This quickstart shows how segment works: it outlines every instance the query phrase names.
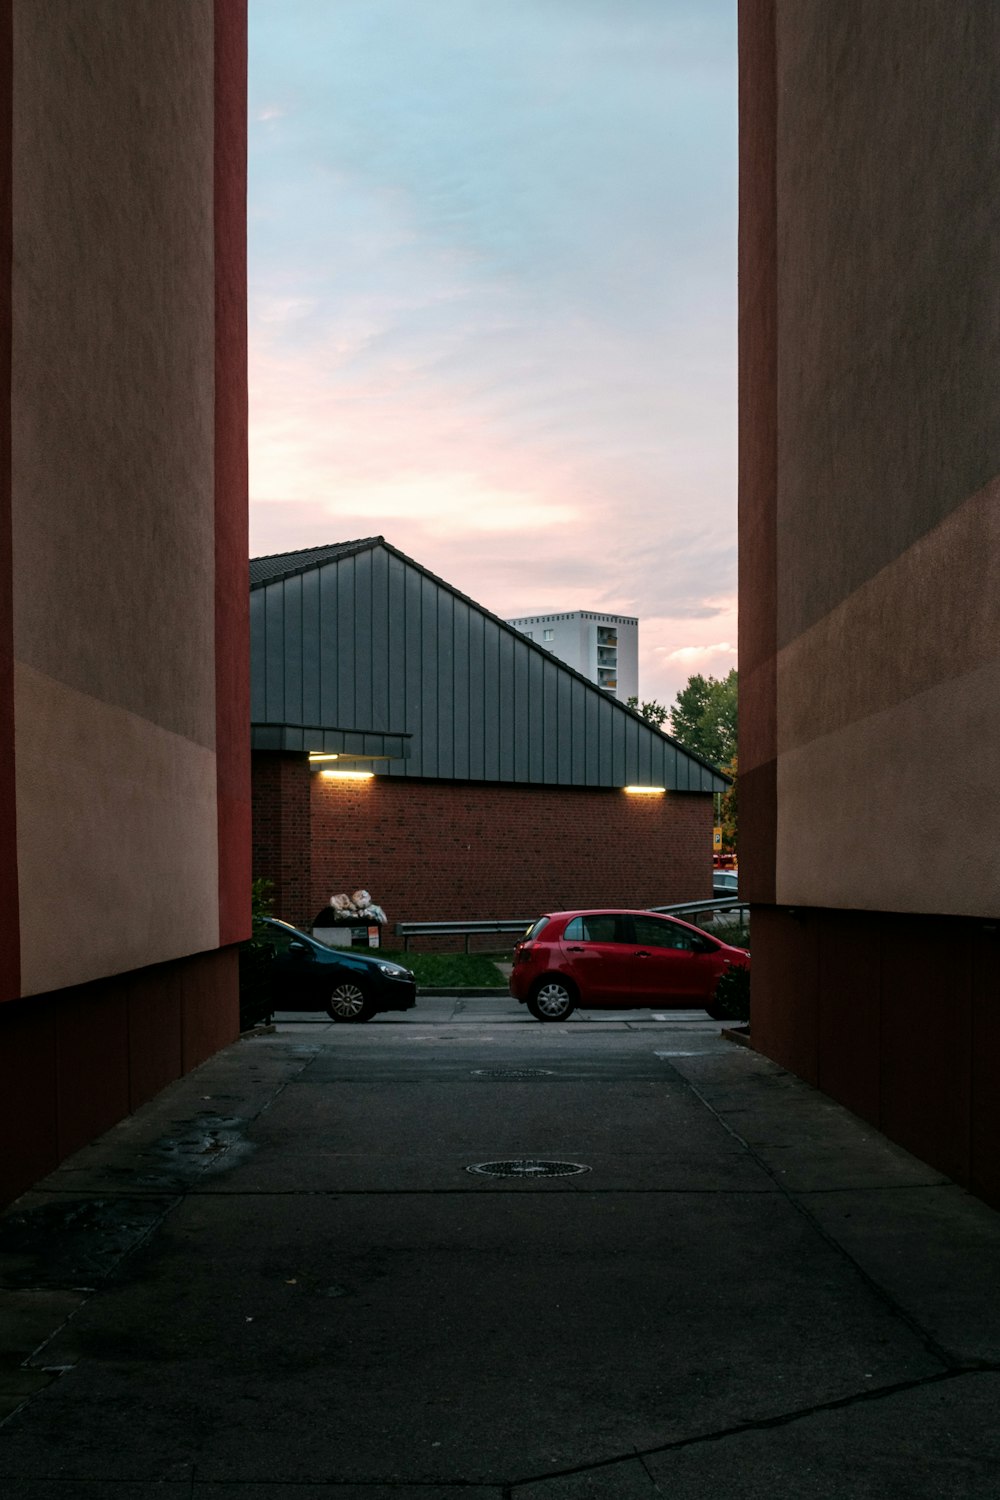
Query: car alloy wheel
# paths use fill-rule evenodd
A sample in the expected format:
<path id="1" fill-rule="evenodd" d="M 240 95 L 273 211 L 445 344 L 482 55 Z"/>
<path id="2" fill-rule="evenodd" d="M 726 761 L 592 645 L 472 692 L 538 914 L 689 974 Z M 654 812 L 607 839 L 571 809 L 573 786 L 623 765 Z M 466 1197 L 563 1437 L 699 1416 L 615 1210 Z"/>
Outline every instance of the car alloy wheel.
<path id="1" fill-rule="evenodd" d="M 353 982 L 345 981 L 335 987 L 331 994 L 327 1010 L 332 1019 L 339 1022 L 360 1022 L 369 1019 L 370 1012 L 364 992 Z"/>
<path id="2" fill-rule="evenodd" d="M 536 1018 L 542 1021 L 556 1021 L 564 1019 L 570 1015 L 575 1007 L 574 998 L 567 986 L 558 980 L 550 979 L 539 985 L 528 1004 L 529 1009 Z"/>

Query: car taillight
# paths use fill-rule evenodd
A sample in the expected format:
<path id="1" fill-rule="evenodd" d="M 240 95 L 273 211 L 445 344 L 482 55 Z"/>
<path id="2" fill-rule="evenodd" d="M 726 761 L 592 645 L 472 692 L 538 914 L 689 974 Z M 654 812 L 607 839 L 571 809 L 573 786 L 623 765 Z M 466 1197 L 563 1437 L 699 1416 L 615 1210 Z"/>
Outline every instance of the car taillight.
<path id="1" fill-rule="evenodd" d="M 513 956 L 513 963 L 516 965 L 527 957 L 531 950 L 531 944 L 523 942 L 516 945 Z"/>

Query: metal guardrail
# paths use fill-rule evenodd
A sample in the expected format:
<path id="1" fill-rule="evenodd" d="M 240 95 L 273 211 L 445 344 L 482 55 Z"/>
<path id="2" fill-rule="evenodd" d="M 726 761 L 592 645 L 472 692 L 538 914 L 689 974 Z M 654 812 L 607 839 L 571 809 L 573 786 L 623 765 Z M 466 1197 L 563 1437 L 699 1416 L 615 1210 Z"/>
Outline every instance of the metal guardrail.
<path id="1" fill-rule="evenodd" d="M 465 953 L 469 952 L 469 940 L 472 935 L 505 932 L 523 933 L 531 924 L 532 918 L 520 919 L 501 919 L 493 921 L 456 921 L 397 923 L 394 929 L 396 935 L 404 938 L 404 952 L 408 950 L 410 936 L 456 935 L 465 937 Z"/>
<path id="2" fill-rule="evenodd" d="M 749 904 L 733 897 L 723 897 L 704 901 L 651 907 L 647 910 L 660 914 L 666 914 L 681 917 L 696 916 L 700 913 L 729 912 L 738 913 L 740 929 L 746 928 L 749 909 Z"/>
<path id="3" fill-rule="evenodd" d="M 533 919 L 501 919 L 490 921 L 449 921 L 396 923 L 394 929 L 395 934 L 403 939 L 404 952 L 408 951 L 409 938 L 419 936 L 453 935 L 465 937 L 465 953 L 470 952 L 469 941 L 471 936 L 479 934 L 502 933 L 522 933 L 528 929 Z M 702 901 L 644 908 L 655 913 L 679 916 L 696 915 L 703 912 L 730 911 L 738 912 L 740 928 L 745 927 L 748 904 L 730 896 Z"/>

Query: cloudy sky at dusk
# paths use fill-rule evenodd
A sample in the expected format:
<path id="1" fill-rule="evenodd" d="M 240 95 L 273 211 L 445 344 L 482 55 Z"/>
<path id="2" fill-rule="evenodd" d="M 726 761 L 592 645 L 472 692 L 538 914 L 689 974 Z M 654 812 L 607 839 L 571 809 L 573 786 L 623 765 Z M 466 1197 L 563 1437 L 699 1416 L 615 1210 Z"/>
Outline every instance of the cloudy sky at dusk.
<path id="1" fill-rule="evenodd" d="M 640 617 L 640 695 L 669 702 L 694 670 L 723 675 L 736 661 L 736 0 L 250 0 L 250 243 L 251 551 L 254 555 L 378 534 L 503 618 L 558 608 L 619 611 Z"/>

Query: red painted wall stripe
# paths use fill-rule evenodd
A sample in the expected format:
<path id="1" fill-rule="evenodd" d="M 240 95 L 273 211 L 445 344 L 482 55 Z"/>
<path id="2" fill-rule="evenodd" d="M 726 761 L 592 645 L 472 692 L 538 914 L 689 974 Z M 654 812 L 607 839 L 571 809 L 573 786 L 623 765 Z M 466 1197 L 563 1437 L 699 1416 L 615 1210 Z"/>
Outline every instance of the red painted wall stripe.
<path id="1" fill-rule="evenodd" d="M 238 941 L 249 935 L 250 837 L 249 665 L 246 248 L 247 116 L 247 12 L 245 0 L 215 0 L 215 175 L 214 198 L 215 244 L 215 534 L 216 556 L 216 726 L 220 945 Z"/>
<path id="2" fill-rule="evenodd" d="M 753 902 L 773 902 L 776 888 L 777 768 L 776 666 L 777 634 L 777 69 L 775 0 L 739 0 L 739 153 L 740 177 L 739 274 L 739 459 L 740 893 Z"/>
<path id="3" fill-rule="evenodd" d="M 0 941 L 0 1001 L 20 995 L 19 912 L 16 829 L 16 791 L 14 761 L 14 687 L 11 412 L 12 276 L 12 208 L 13 0 L 0 0 L 0 912 L 2 916 L 2 937 Z"/>

